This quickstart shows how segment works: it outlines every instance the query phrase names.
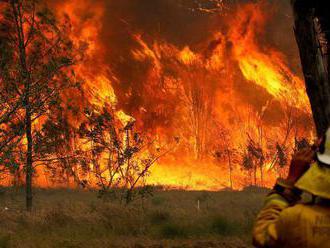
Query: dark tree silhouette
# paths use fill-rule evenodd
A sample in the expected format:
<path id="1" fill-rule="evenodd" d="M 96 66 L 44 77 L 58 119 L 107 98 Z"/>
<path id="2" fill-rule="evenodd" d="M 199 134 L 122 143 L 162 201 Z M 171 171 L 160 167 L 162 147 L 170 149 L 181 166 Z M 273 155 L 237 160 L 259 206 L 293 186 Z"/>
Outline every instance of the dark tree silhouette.
<path id="1" fill-rule="evenodd" d="M 314 120 L 318 135 L 321 136 L 330 124 L 330 100 L 329 69 L 329 36 L 330 34 L 329 5 L 327 1 L 316 1 L 292 0 L 295 24 L 295 34 L 299 49 L 305 81 L 307 93 L 309 97 L 312 109 Z"/>
<path id="2" fill-rule="evenodd" d="M 29 212 L 32 208 L 32 182 L 34 158 L 34 132 L 36 128 L 36 124 L 41 125 L 54 108 L 61 106 L 61 93 L 66 89 L 73 86 L 74 73 L 67 69 L 77 61 L 79 56 L 75 56 L 74 47 L 68 36 L 70 32 L 70 27 L 68 17 L 63 23 L 59 23 L 49 9 L 41 5 L 39 1 L 33 0 L 12 0 L 4 2 L 2 10 L 1 32 L 6 38 L 1 40 L 1 51 L 5 51 L 1 56 L 0 77 L 1 87 L 6 91 L 1 95 L 0 104 L 5 104 L 0 113 L 0 121 L 5 127 L 1 134 L 0 147 L 7 146 L 6 151 L 12 152 L 12 156 L 16 156 L 12 150 L 17 148 L 18 144 L 22 145 L 25 156 L 25 164 L 24 168 L 26 176 L 26 206 Z"/>

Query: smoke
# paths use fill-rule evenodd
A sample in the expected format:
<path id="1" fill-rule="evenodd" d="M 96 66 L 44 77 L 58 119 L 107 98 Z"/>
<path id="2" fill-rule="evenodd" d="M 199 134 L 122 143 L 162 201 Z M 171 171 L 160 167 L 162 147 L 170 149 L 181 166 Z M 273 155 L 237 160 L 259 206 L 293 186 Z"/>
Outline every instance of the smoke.
<path id="1" fill-rule="evenodd" d="M 253 28 L 257 34 L 254 38 L 259 46 L 260 52 L 281 51 L 279 55 L 294 74 L 301 76 L 298 54 L 293 34 L 291 9 L 288 1 L 283 0 L 279 1 L 224 1 L 224 7 L 215 12 L 202 11 L 213 8 L 214 1 L 192 0 L 181 1 L 173 0 L 112 0 L 88 1 L 65 0 L 57 1 L 53 0 L 50 4 L 54 6 L 58 12 L 68 13 L 75 23 L 77 36 L 87 36 L 87 40 L 93 48 L 88 65 L 90 74 L 96 74 L 100 73 L 106 76 L 114 89 L 118 100 L 118 105 L 126 112 L 136 117 L 144 128 L 149 129 L 165 127 L 169 129 L 173 123 L 174 113 L 178 105 L 178 99 L 176 94 L 166 95 L 155 81 L 160 80 L 165 75 L 177 78 L 177 71 L 166 63 L 173 64 L 173 58 L 167 54 L 155 55 L 161 64 L 161 72 L 155 72 L 155 57 L 137 61 L 131 52 L 145 49 L 145 45 L 156 54 L 162 44 L 168 44 L 179 51 L 187 47 L 194 53 L 203 55 L 205 62 L 219 46 L 224 46 L 226 50 L 223 60 L 228 60 L 231 68 L 234 72 L 231 77 L 235 98 L 235 105 L 248 105 L 257 112 L 261 112 L 264 106 L 271 102 L 269 109 L 266 114 L 265 121 L 270 125 L 277 125 L 283 116 L 283 110 L 278 101 L 263 87 L 244 78 L 236 61 L 232 60 L 233 46 L 242 41 L 225 38 L 237 27 L 233 26 L 233 20 L 237 19 L 236 13 L 248 3 L 258 2 L 262 9 L 265 21 L 262 25 L 253 23 L 254 19 L 248 19 L 240 34 L 243 38 Z M 220 78 L 217 82 L 216 91 L 221 91 L 222 97 L 229 92 L 228 81 Z M 144 43 L 143 46 L 136 37 L 137 34 Z"/>
<path id="2" fill-rule="evenodd" d="M 213 154 L 220 146 L 245 152 L 247 137 L 254 139 L 273 161 L 274 151 L 270 150 L 279 144 L 291 149 L 295 139 L 300 136 L 308 137 L 312 127 L 307 97 L 304 91 L 299 59 L 292 28 L 292 17 L 289 1 L 285 0 L 133 0 L 50 0 L 46 2 L 60 18 L 64 15 L 68 15 L 72 23 L 72 38 L 75 44 L 88 46 L 83 63 L 75 67 L 78 75 L 85 79 L 84 90 L 84 100 L 96 105 L 117 104 L 116 108 L 135 118 L 138 130 L 152 135 L 158 144 L 170 146 L 173 139 L 180 142 L 175 151 L 163 159 L 153 172 L 150 182 L 180 185 L 181 178 L 188 178 L 191 188 L 219 188 L 217 175 L 221 175 L 221 181 L 228 170 L 215 166 Z M 203 158 L 197 155 L 206 154 L 207 159 L 197 161 L 190 158 Z M 242 180 L 243 172 L 237 169 L 236 177 Z M 224 143 L 223 132 L 228 138 L 228 142 Z M 239 160 L 234 163 L 239 167 Z M 73 103 L 80 103 L 79 99 Z"/>

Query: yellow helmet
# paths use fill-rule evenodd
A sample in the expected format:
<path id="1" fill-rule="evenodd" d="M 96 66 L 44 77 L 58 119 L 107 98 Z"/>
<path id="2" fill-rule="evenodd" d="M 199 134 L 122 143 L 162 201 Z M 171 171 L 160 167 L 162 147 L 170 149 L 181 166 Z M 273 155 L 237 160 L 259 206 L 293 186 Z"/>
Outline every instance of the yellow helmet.
<path id="1" fill-rule="evenodd" d="M 316 153 L 317 159 L 320 163 L 316 162 L 312 164 L 305 174 L 296 182 L 295 187 L 302 190 L 323 198 L 330 199 L 330 128 L 328 128 L 323 138 L 322 143 L 320 146 L 320 151 Z"/>
<path id="2" fill-rule="evenodd" d="M 295 186 L 299 189 L 320 197 L 328 199 L 330 199 L 330 167 L 324 166 L 317 163 L 313 163 L 311 166 L 303 176 L 296 182 Z"/>

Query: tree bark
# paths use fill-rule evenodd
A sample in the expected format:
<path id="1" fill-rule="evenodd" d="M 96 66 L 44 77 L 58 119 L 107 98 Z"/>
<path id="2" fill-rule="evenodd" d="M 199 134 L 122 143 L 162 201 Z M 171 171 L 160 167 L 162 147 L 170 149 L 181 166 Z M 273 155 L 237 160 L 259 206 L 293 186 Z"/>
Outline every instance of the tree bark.
<path id="1" fill-rule="evenodd" d="M 303 72 L 305 79 L 306 89 L 310 102 L 314 120 L 318 136 L 321 137 L 330 124 L 330 90 L 328 72 L 328 57 L 327 53 L 328 47 L 327 43 L 322 42 L 323 38 L 328 38 L 327 30 L 328 26 L 327 23 L 329 18 L 327 16 L 329 8 L 325 4 L 320 1 L 291 0 L 294 14 L 295 35 L 299 49 Z"/>

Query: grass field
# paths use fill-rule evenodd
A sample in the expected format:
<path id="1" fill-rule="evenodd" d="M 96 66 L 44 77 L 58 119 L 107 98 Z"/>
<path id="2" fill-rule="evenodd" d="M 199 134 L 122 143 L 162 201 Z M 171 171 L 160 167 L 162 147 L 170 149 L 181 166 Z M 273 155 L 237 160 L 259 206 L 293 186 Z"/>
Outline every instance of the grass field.
<path id="1" fill-rule="evenodd" d="M 266 191 L 259 189 L 251 189 L 238 192 L 224 191 L 218 192 L 169 190 L 171 191 L 155 190 L 152 196 L 142 200 L 137 200 L 128 205 L 122 204 L 118 199 L 97 199 L 97 192 L 53 189 L 39 189 L 35 190 L 34 200 L 35 206 L 33 213 L 29 214 L 24 211 L 24 197 L 23 190 L 3 188 L 0 191 L 0 247 L 31 247 L 35 248 L 60 247 L 132 247 L 139 248 L 148 247 L 152 248 L 171 247 L 194 247 L 198 248 L 209 247 L 251 247 L 251 230 L 255 216 L 262 205 Z"/>

